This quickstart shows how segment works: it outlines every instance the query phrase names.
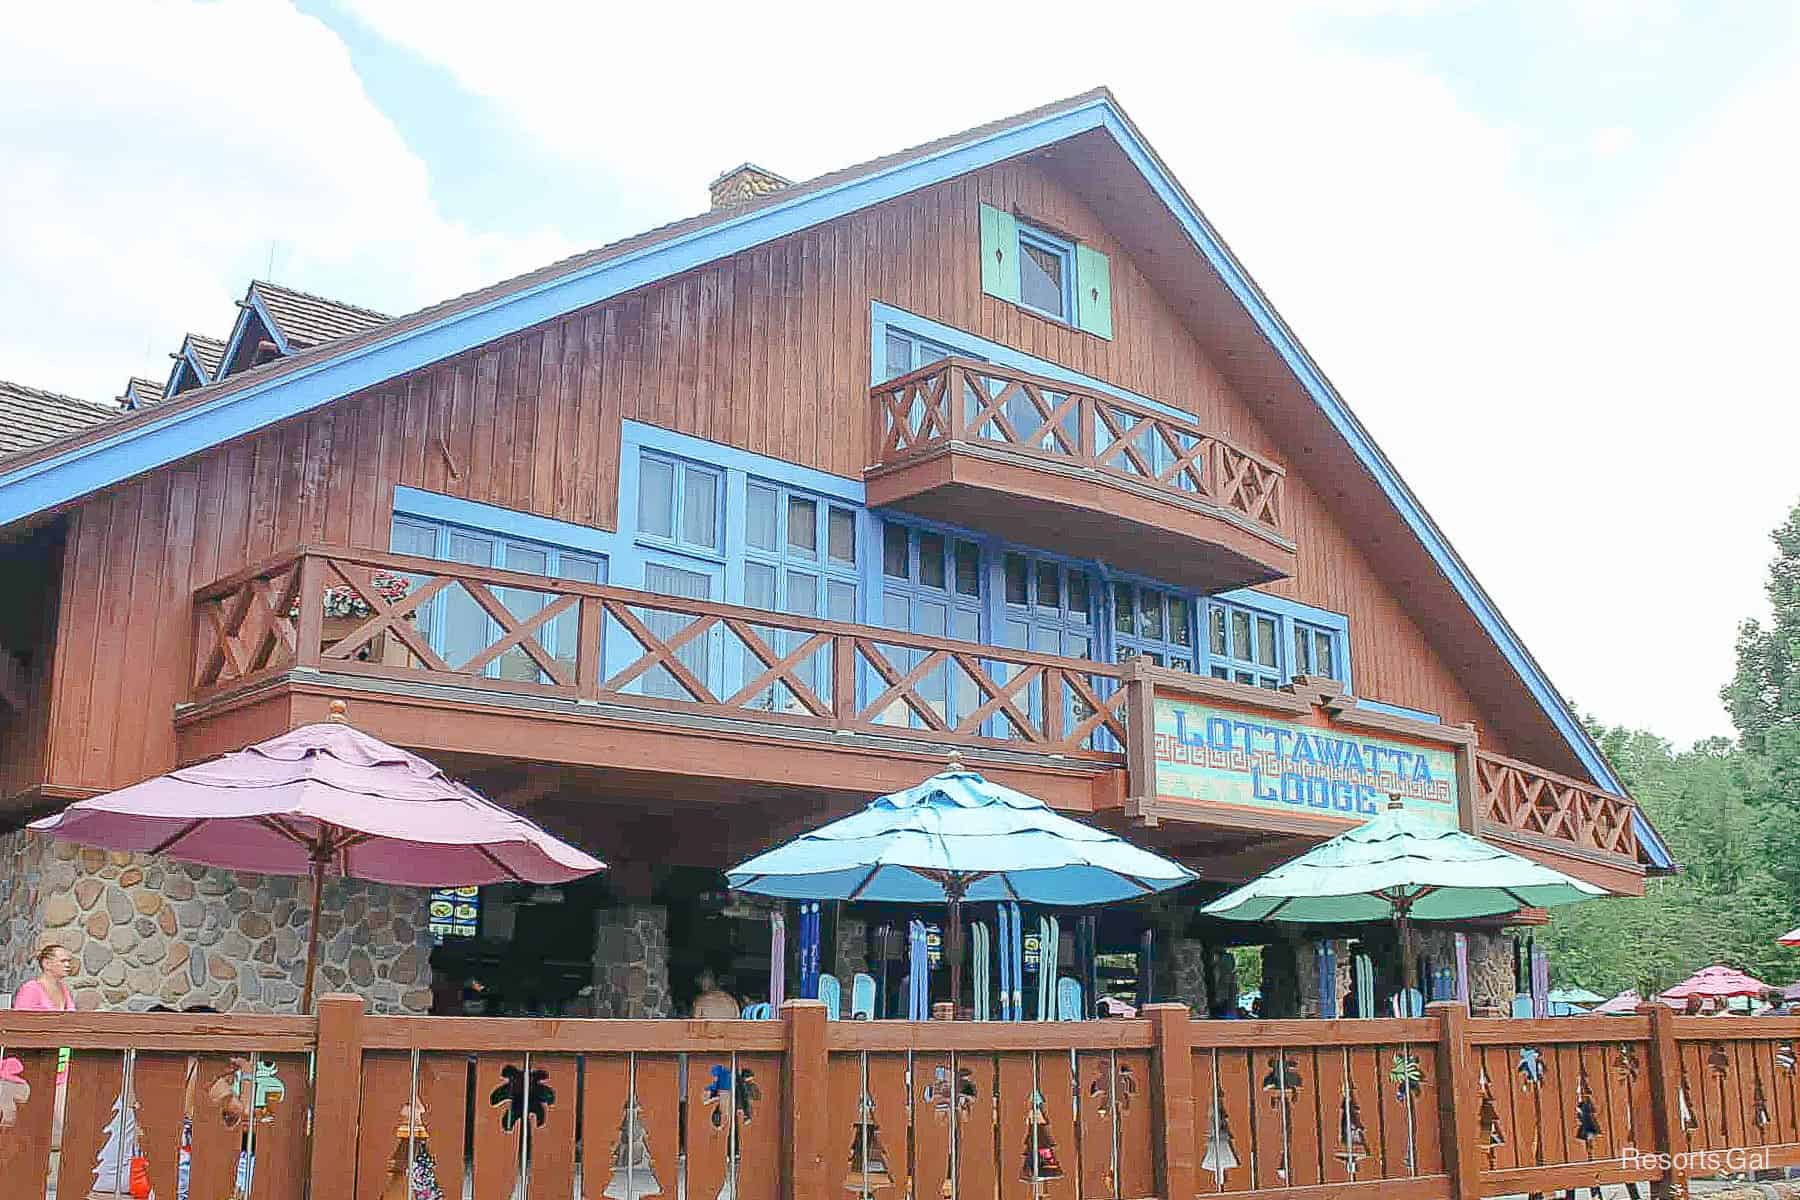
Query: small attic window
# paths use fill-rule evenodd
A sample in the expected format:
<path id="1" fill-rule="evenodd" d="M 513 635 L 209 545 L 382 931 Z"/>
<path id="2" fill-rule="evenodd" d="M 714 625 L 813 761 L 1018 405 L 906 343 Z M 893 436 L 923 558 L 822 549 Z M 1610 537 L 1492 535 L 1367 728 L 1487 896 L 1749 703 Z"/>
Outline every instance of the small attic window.
<path id="1" fill-rule="evenodd" d="M 1060 321 L 1069 323 L 1073 306 L 1071 300 L 1074 249 L 1073 244 L 1020 222 L 1017 226 L 1020 304 Z"/>

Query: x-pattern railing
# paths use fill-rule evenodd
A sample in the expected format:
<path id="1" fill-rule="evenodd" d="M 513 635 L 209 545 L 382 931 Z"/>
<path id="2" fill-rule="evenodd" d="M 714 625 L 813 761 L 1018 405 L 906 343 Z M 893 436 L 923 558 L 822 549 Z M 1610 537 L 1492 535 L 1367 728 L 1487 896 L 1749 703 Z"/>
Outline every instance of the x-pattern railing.
<path id="1" fill-rule="evenodd" d="M 196 595 L 195 695 L 214 695 L 296 667 L 587 699 L 886 733 L 910 730 L 941 738 L 1066 753 L 1115 755 L 1125 740 L 1122 675 L 1117 666 L 833 621 L 428 559 L 339 549 L 303 549 L 200 590 Z M 404 596 L 384 595 L 383 577 L 409 580 Z M 459 637 L 445 636 L 451 603 L 459 605 Z M 351 617 L 325 618 L 327 598 Z"/>
<path id="2" fill-rule="evenodd" d="M 1569 842 L 1580 847 L 1636 859 L 1638 848 L 1632 816 L 1635 807 L 1629 800 L 1601 792 L 1581 783 L 1499 755 L 1479 750 L 1476 755 L 1477 810 L 1485 824 Z"/>
<path id="3" fill-rule="evenodd" d="M 1210 502 L 1277 533 L 1285 533 L 1284 471 L 1280 466 L 1189 422 L 1152 407 L 970 359 L 950 357 L 870 389 L 876 413 L 875 463 L 889 467 L 956 441 L 1004 446 L 1010 452 L 1074 463 Z"/>

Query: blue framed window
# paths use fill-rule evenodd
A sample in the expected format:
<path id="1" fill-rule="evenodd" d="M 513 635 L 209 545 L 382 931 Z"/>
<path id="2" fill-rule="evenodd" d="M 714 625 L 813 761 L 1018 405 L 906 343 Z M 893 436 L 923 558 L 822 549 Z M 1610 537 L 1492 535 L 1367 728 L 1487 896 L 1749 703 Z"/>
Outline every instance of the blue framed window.
<path id="1" fill-rule="evenodd" d="M 721 556 L 721 503 L 724 489 L 721 474 L 718 469 L 645 451 L 638 465 L 637 534 L 640 539 L 715 558 Z"/>
<path id="2" fill-rule="evenodd" d="M 1214 600 L 1208 602 L 1208 670 L 1213 677 L 1247 685 L 1276 688 L 1286 679 L 1281 658 L 1280 620 L 1277 615 L 1240 604 Z"/>
<path id="3" fill-rule="evenodd" d="M 856 622 L 860 615 L 859 533 L 856 509 L 810 492 L 757 478 L 746 480 L 743 510 L 743 552 L 740 571 L 742 604 L 767 611 L 824 617 L 835 621 Z M 823 697 L 828 684 L 826 653 L 813 653 L 795 671 L 810 690 Z M 796 710 L 800 706 L 784 684 L 776 683 L 758 698 L 761 706 L 774 710 Z M 799 631 L 766 631 L 776 649 L 785 656 L 807 640 Z M 762 672 L 763 663 L 746 647 L 740 649 L 740 686 Z"/>
<path id="4" fill-rule="evenodd" d="M 1121 662 L 1137 657 L 1147 657 L 1153 664 L 1191 672 L 1195 671 L 1194 603 L 1188 595 L 1178 591 L 1142 585 L 1129 581 L 1115 580 L 1112 585 L 1112 640 L 1114 661 Z"/>
<path id="5" fill-rule="evenodd" d="M 974 642 L 983 641 L 986 564 L 981 548 L 974 540 L 939 529 L 886 520 L 881 524 L 881 624 L 891 629 Z M 919 681 L 916 691 L 923 700 L 953 726 L 963 713 L 980 706 L 979 692 L 972 680 L 942 664 Z M 880 716 L 886 722 L 922 727 L 925 722 L 902 703 L 895 703 Z M 897 646 L 888 650 L 897 667 L 908 672 L 924 658 L 926 652 Z"/>
<path id="6" fill-rule="evenodd" d="M 1332 630 L 1302 620 L 1294 620 L 1292 674 L 1342 680 L 1337 634 Z"/>
<path id="7" fill-rule="evenodd" d="M 1074 323 L 1074 245 L 1064 239 L 1022 223 L 1018 224 L 1019 301 L 1023 306 L 1065 323 Z"/>
<path id="8" fill-rule="evenodd" d="M 896 378 L 934 362 L 955 355 L 966 357 L 980 357 L 968 352 L 956 349 L 947 344 L 894 328 L 889 328 L 881 342 L 876 343 L 882 347 L 881 369 L 878 382 Z"/>
<path id="9" fill-rule="evenodd" d="M 397 513 L 393 520 L 390 543 L 393 552 L 579 582 L 606 583 L 608 578 L 607 556 L 523 538 L 510 534 Z M 452 585 L 419 609 L 415 621 L 434 649 L 454 668 L 466 664 L 500 636 L 500 627 L 466 590 Z M 573 670 L 577 655 L 578 617 L 572 608 L 548 622 L 535 634 L 543 649 Z M 525 650 L 515 646 L 484 668 L 487 676 L 525 682 L 549 682 L 548 676 Z M 546 593 L 514 588 L 496 588 L 495 595 L 513 616 L 523 620 L 535 615 L 550 601 Z"/>
<path id="10" fill-rule="evenodd" d="M 1001 557 L 1000 645 L 1075 658 L 1093 658 L 1099 631 L 1094 617 L 1099 588 L 1096 576 L 1090 567 L 1043 556 L 1008 550 Z"/>

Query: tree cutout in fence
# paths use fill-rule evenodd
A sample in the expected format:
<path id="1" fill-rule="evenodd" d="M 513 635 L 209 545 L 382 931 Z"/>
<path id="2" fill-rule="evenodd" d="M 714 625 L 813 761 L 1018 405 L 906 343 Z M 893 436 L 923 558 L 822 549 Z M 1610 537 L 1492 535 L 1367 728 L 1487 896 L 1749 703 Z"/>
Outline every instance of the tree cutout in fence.
<path id="1" fill-rule="evenodd" d="M 634 1090 L 627 1100 L 618 1135 L 611 1150 L 609 1180 L 602 1194 L 608 1200 L 637 1200 L 662 1194 L 661 1185 L 656 1176 L 643 1119 L 643 1109 Z"/>
<path id="2" fill-rule="evenodd" d="M 1495 1168 L 1498 1148 L 1506 1144 L 1506 1134 L 1492 1093 L 1491 1082 L 1484 1068 L 1479 1075 L 1481 1098 L 1478 1117 L 1478 1126 L 1481 1136 L 1481 1145 L 1484 1151 L 1489 1169 Z"/>
<path id="3" fill-rule="evenodd" d="M 1759 1067 L 1755 1072 L 1753 1078 L 1752 1115 L 1755 1126 L 1760 1129 L 1768 1127 L 1771 1121 L 1768 1103 Z"/>
<path id="4" fill-rule="evenodd" d="M 1678 1089 L 1678 1106 L 1681 1129 L 1691 1131 L 1699 1128 L 1699 1123 L 1693 1111 L 1689 1098 L 1690 1090 L 1688 1079 L 1685 1070 L 1680 1074 Z"/>
<path id="5" fill-rule="evenodd" d="M 549 1107 L 557 1102 L 556 1092 L 548 1083 L 548 1071 L 532 1068 L 528 1079 L 525 1071 L 517 1065 L 508 1064 L 501 1071 L 501 1082 L 489 1095 L 490 1107 L 501 1109 L 501 1130 L 509 1133 L 527 1117 L 534 1118 L 539 1128 L 545 1124 Z"/>
<path id="6" fill-rule="evenodd" d="M 24 1063 L 16 1057 L 0 1058 L 0 1131 L 15 1127 L 19 1111 L 31 1098 L 31 1088 L 24 1076 Z"/>
<path id="7" fill-rule="evenodd" d="M 1793 1073 L 1796 1068 L 1796 1053 L 1792 1041 L 1782 1041 L 1777 1044 L 1774 1053 L 1774 1062 L 1777 1069 L 1787 1073 Z"/>
<path id="8" fill-rule="evenodd" d="M 1044 1096 L 1034 1088 L 1030 1099 L 1023 1146 L 1020 1179 L 1033 1185 L 1036 1191 L 1043 1183 L 1063 1179 L 1063 1172 L 1049 1120 L 1044 1111 Z"/>
<path id="9" fill-rule="evenodd" d="M 1359 1172 L 1361 1162 L 1369 1156 L 1366 1131 L 1353 1081 L 1346 1073 L 1344 1090 L 1340 1103 L 1338 1133 L 1341 1149 L 1335 1152 L 1335 1157 L 1344 1164 L 1347 1174 L 1354 1180 Z"/>
<path id="10" fill-rule="evenodd" d="M 111 1117 L 105 1129 L 106 1139 L 98 1153 L 93 1173 L 93 1182 L 90 1197 L 132 1196 L 132 1164 L 140 1139 L 135 1101 L 127 1106 L 121 1098 L 113 1104 Z"/>
<path id="11" fill-rule="evenodd" d="M 1239 1167 L 1240 1161 L 1235 1150 L 1234 1140 L 1227 1115 L 1219 1098 L 1215 1095 L 1205 1153 L 1201 1163 L 1202 1168 L 1212 1172 L 1217 1183 L 1223 1184 L 1226 1173 Z"/>
<path id="12" fill-rule="evenodd" d="M 1576 1083 L 1575 1138 L 1590 1144 L 1602 1133 L 1585 1065 L 1579 1069 Z"/>
<path id="13" fill-rule="evenodd" d="M 844 1186 L 851 1194 L 866 1200 L 877 1190 L 892 1187 L 894 1183 L 888 1168 L 887 1153 L 881 1139 L 873 1099 L 865 1092 L 860 1099 L 859 1112 L 850 1148 L 849 1167 Z"/>
<path id="14" fill-rule="evenodd" d="M 1535 1088 L 1540 1084 L 1545 1073 L 1545 1064 L 1540 1051 L 1533 1047 L 1525 1047 L 1520 1050 L 1516 1069 L 1526 1087 Z"/>
<path id="15" fill-rule="evenodd" d="M 1635 1091 L 1641 1074 L 1641 1060 L 1635 1043 L 1625 1042 L 1619 1044 L 1617 1056 L 1613 1064 L 1613 1071 L 1628 1093 Z M 1638 1145 L 1635 1124 L 1635 1106 L 1627 1103 L 1625 1110 L 1627 1125 L 1625 1145 Z"/>
<path id="16" fill-rule="evenodd" d="M 428 1146 L 429 1134 L 425 1124 L 426 1110 L 424 1104 L 406 1104 L 401 1107 L 399 1121 L 395 1131 L 396 1145 L 389 1165 L 386 1183 L 380 1195 L 380 1200 L 445 1200 L 445 1195 L 437 1176 L 436 1162 Z"/>
<path id="17" fill-rule="evenodd" d="M 1271 1108 L 1279 1108 L 1292 1105 L 1304 1082 L 1298 1070 L 1298 1062 L 1284 1051 L 1268 1059 L 1269 1069 L 1262 1079 L 1260 1085 L 1263 1091 L 1268 1094 Z"/>

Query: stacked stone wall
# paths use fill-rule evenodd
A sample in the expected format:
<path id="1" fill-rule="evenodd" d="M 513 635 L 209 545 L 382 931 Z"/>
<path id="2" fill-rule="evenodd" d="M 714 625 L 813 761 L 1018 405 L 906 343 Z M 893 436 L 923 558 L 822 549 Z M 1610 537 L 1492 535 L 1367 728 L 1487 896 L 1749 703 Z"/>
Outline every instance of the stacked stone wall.
<path id="1" fill-rule="evenodd" d="M 30 975 L 29 958 L 36 945 L 51 941 L 71 949 L 80 964 L 71 984 L 82 1008 L 143 1009 L 157 1003 L 179 1008 L 208 1005 L 225 1012 L 294 1012 L 299 1002 L 303 978 L 312 885 L 306 880 L 233 872 L 139 855 L 105 852 L 29 833 L 12 834 L 4 861 L 17 863 L 19 874 L 0 895 L 0 918 L 4 918 L 8 944 L 0 963 L 9 992 Z M 431 1005 L 427 892 L 356 881 L 327 880 L 321 909 L 318 990 L 347 991 L 366 997 L 374 1013 L 426 1013 Z"/>

